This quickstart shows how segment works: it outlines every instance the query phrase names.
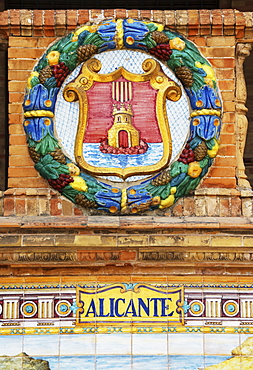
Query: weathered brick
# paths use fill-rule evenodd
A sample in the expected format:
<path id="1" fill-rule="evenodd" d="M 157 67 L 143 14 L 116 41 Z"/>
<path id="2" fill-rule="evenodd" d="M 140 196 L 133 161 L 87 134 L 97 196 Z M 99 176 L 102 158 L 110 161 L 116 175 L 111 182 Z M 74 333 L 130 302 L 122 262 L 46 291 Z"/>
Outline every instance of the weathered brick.
<path id="1" fill-rule="evenodd" d="M 56 198 L 52 198 L 51 201 L 50 205 L 51 207 L 51 211 L 50 211 L 52 216 L 58 216 L 62 215 L 62 204 L 60 199 Z"/>
<path id="2" fill-rule="evenodd" d="M 78 23 L 79 25 L 83 25 L 84 23 L 88 22 L 89 18 L 89 13 L 88 9 L 79 9 L 78 14 Z"/>
<path id="3" fill-rule="evenodd" d="M 14 214 L 14 198 L 12 197 L 5 197 L 4 200 L 4 216 L 10 216 Z"/>
<path id="4" fill-rule="evenodd" d="M 116 9 L 116 16 L 117 20 L 119 18 L 126 18 L 127 14 L 126 13 L 126 9 Z"/>
<path id="5" fill-rule="evenodd" d="M 231 247 L 240 247 L 243 245 L 242 242 L 242 237 L 240 236 L 231 236 L 225 235 L 227 236 L 212 236 L 211 239 L 211 245 L 214 247 L 224 247 L 228 246 Z"/>
<path id="6" fill-rule="evenodd" d="M 144 246 L 148 246 L 149 244 L 148 236 L 138 235 L 133 235 L 129 236 L 118 236 L 117 241 L 117 246 L 122 247 Z"/>
<path id="7" fill-rule="evenodd" d="M 75 246 L 79 246 L 86 247 L 84 246 L 95 247 L 116 247 L 117 245 L 117 240 L 116 236 L 98 235 L 77 235 L 75 236 L 75 240 L 74 242 Z"/>
<path id="8" fill-rule="evenodd" d="M 46 234 L 42 235 L 38 235 L 34 234 L 35 235 L 23 235 L 22 238 L 22 246 L 29 246 L 34 247 L 32 246 L 45 247 L 51 247 L 55 245 L 55 236 L 53 235 Z"/>
<path id="9" fill-rule="evenodd" d="M 235 42 L 235 37 L 233 36 L 224 36 L 222 37 L 207 37 L 207 46 L 212 46 L 216 47 L 218 44 L 221 48 L 223 46 L 227 47 L 229 46 L 233 46 L 234 48 Z"/>

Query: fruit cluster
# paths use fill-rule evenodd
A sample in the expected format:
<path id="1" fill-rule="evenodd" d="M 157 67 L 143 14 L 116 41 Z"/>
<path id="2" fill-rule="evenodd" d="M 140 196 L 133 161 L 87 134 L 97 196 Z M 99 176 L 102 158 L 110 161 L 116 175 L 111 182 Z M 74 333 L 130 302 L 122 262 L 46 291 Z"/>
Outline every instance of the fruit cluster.
<path id="1" fill-rule="evenodd" d="M 52 71 L 57 83 L 57 87 L 60 87 L 63 82 L 70 72 L 69 68 L 66 66 L 64 62 L 60 62 L 59 64 L 54 64 L 56 65 L 51 66 Z"/>
<path id="2" fill-rule="evenodd" d="M 115 147 L 108 145 L 107 139 L 104 139 L 100 144 L 100 151 L 105 154 L 124 154 L 126 155 L 143 154 L 147 151 L 148 147 L 148 144 L 142 140 L 140 141 L 140 145 L 132 147 L 125 148 L 121 147 Z"/>
<path id="3" fill-rule="evenodd" d="M 73 177 L 67 174 L 60 174 L 58 179 L 48 179 L 49 184 L 55 189 L 59 191 L 61 191 L 65 186 L 74 181 Z"/>
<path id="4" fill-rule="evenodd" d="M 159 59 L 163 60 L 167 60 L 169 59 L 171 54 L 172 54 L 172 51 L 169 44 L 158 44 L 158 45 L 150 49 L 149 50 L 150 54 L 154 55 L 155 56 Z"/>
<path id="5" fill-rule="evenodd" d="M 187 164 L 191 162 L 195 161 L 195 158 L 193 150 L 191 149 L 189 144 L 186 144 L 186 145 L 181 154 L 178 160 L 180 162 L 184 162 L 182 163 Z"/>

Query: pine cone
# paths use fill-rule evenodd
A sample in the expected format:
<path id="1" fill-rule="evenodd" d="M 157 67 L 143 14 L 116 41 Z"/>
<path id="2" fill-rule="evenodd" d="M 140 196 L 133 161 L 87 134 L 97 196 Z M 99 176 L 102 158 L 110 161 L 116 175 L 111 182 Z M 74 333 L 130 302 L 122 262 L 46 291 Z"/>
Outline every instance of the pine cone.
<path id="1" fill-rule="evenodd" d="M 181 67 L 177 67 L 175 70 L 176 75 L 181 81 L 186 88 L 190 87 L 194 84 L 193 75 L 191 71 L 188 67 L 184 66 Z"/>
<path id="2" fill-rule="evenodd" d="M 96 207 L 96 203 L 93 201 L 87 199 L 83 194 L 80 193 L 76 195 L 75 200 L 76 204 L 77 204 L 85 208 L 92 208 Z"/>
<path id="3" fill-rule="evenodd" d="M 151 36 L 154 41 L 158 44 L 162 43 L 163 44 L 165 43 L 169 43 L 169 39 L 166 34 L 162 33 L 164 32 L 155 31 L 151 33 Z"/>
<path id="4" fill-rule="evenodd" d="M 98 47 L 93 44 L 87 44 L 89 45 L 84 45 L 80 46 L 77 50 L 78 64 L 82 63 L 82 62 L 87 60 L 97 52 L 98 48 Z"/>
<path id="5" fill-rule="evenodd" d="M 39 161 L 41 157 L 41 155 L 36 151 L 35 147 L 28 147 L 28 150 L 30 155 L 32 159 L 35 163 L 39 162 Z"/>
<path id="6" fill-rule="evenodd" d="M 165 170 L 161 172 L 157 177 L 152 180 L 151 184 L 154 186 L 166 185 L 171 179 L 171 177 L 168 170 Z"/>
<path id="7" fill-rule="evenodd" d="M 54 159 L 55 160 L 62 164 L 66 164 L 66 159 L 64 154 L 63 153 L 61 149 L 58 148 L 56 149 L 52 152 L 49 153 Z"/>
<path id="8" fill-rule="evenodd" d="M 47 66 L 41 70 L 39 74 L 39 79 L 41 84 L 44 84 L 47 79 L 52 77 L 53 75 L 52 71 L 50 66 Z"/>
<path id="9" fill-rule="evenodd" d="M 200 161 L 205 157 L 207 153 L 207 149 L 206 145 L 204 141 L 202 141 L 194 150 L 195 160 Z"/>

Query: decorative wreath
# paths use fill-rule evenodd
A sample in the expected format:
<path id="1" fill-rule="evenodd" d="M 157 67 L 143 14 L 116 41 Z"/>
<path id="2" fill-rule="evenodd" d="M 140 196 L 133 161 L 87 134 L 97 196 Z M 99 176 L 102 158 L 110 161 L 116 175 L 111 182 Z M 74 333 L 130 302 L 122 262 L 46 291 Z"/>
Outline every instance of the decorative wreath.
<path id="1" fill-rule="evenodd" d="M 210 64 L 199 52 L 195 45 L 180 35 L 167 29 L 163 25 L 152 22 L 145 22 L 129 19 L 122 19 L 105 21 L 98 25 L 84 26 L 73 32 L 51 45 L 35 67 L 28 80 L 27 90 L 23 106 L 24 110 L 24 127 L 27 137 L 30 156 L 35 163 L 35 167 L 51 186 L 77 205 L 88 208 L 95 208 L 116 214 L 123 213 L 135 213 L 149 209 L 164 209 L 174 204 L 177 200 L 193 191 L 207 172 L 218 150 L 218 141 L 221 125 L 221 103 L 213 70 Z M 80 64 L 98 53 L 117 49 L 127 49 L 140 50 L 152 55 L 167 65 L 182 83 L 188 96 L 192 110 L 190 120 L 189 138 L 178 159 L 159 173 L 137 185 L 131 186 L 124 190 L 107 184 L 81 170 L 65 156 L 54 134 L 54 110 L 58 92 L 63 82 L 70 73 Z"/>

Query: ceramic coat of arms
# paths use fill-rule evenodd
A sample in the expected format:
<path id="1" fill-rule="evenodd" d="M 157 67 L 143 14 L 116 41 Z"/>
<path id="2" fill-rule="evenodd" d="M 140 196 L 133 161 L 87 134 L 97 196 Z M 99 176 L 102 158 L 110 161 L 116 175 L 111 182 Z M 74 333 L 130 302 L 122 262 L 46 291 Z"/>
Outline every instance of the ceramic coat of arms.
<path id="1" fill-rule="evenodd" d="M 35 167 L 53 188 L 79 206 L 106 211 L 112 214 L 136 213 L 141 211 L 166 208 L 174 204 L 177 200 L 193 191 L 207 172 L 218 150 L 218 139 L 221 126 L 221 102 L 214 73 L 210 64 L 199 52 L 195 45 L 180 35 L 153 22 L 143 22 L 131 19 L 107 20 L 98 25 L 85 26 L 52 44 L 35 67 L 29 78 L 24 104 L 24 127 L 27 135 L 30 154 L 35 163 Z"/>

